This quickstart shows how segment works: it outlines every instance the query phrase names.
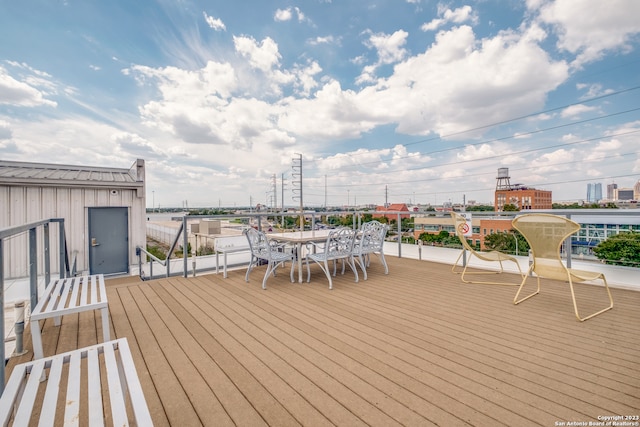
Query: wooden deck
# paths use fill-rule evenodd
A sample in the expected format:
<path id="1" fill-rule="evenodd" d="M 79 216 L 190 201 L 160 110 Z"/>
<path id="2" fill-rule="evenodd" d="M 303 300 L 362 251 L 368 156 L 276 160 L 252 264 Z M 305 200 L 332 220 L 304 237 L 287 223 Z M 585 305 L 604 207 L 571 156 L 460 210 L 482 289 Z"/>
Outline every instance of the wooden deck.
<path id="1" fill-rule="evenodd" d="M 575 320 L 567 285 L 545 281 L 541 294 L 517 306 L 512 305 L 515 287 L 462 284 L 449 265 L 388 256 L 390 274 L 385 276 L 379 263 L 374 258 L 368 280 L 355 283 L 350 272 L 336 278 L 332 292 L 316 266 L 310 284 L 289 283 L 287 273 L 268 280 L 268 290 L 260 289 L 264 266 L 253 271 L 250 283 L 244 282 L 244 271 L 231 271 L 227 280 L 216 274 L 138 282 L 135 278 L 108 282 L 112 336 L 128 338 L 155 425 L 194 426 L 290 426 L 390 426 L 399 425 L 556 426 L 563 422 L 595 422 L 599 416 L 640 415 L 640 292 L 613 289 L 614 309 L 582 324 Z M 59 329 L 48 319 L 43 330 L 45 356 L 96 343 L 102 336 L 99 314 L 83 314 L 65 317 Z M 587 306 L 605 302 L 603 287 L 579 285 L 579 296 Z M 10 360 L 7 378 L 13 365 L 31 357 L 32 353 Z M 30 335 L 25 334 L 25 347 L 31 351 Z"/>

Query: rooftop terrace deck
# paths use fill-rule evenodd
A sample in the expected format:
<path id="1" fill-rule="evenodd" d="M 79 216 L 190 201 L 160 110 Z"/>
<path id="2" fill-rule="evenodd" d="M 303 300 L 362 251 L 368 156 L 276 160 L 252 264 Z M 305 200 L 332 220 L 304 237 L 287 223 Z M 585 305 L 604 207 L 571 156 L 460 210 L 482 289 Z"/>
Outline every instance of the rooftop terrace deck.
<path id="1" fill-rule="evenodd" d="M 517 306 L 512 305 L 515 287 L 462 284 L 449 265 L 388 256 L 390 275 L 384 276 L 380 263 L 373 259 L 369 280 L 355 283 L 350 272 L 336 278 L 332 292 L 318 267 L 313 267 L 311 284 L 289 283 L 288 273 L 269 279 L 266 292 L 260 288 L 264 266 L 253 271 L 250 284 L 244 282 L 244 270 L 231 271 L 227 280 L 214 274 L 191 278 L 176 277 L 139 283 L 136 278 L 108 281 L 112 336 L 128 338 L 150 410 L 157 426 L 293 425 L 382 426 L 404 425 L 553 426 L 558 422 L 596 422 L 599 416 L 640 415 L 640 292 L 613 288 L 614 309 L 581 324 L 574 316 L 568 286 L 558 282 L 543 281 L 542 294 Z M 85 314 L 65 317 L 59 329 L 48 319 L 43 332 L 45 355 L 94 344 L 102 335 L 99 315 Z M 588 306 L 605 294 L 603 287 L 578 285 L 579 295 Z M 32 353 L 11 360 L 8 368 L 31 357 Z M 24 345 L 31 351 L 31 342 L 27 332 Z"/>

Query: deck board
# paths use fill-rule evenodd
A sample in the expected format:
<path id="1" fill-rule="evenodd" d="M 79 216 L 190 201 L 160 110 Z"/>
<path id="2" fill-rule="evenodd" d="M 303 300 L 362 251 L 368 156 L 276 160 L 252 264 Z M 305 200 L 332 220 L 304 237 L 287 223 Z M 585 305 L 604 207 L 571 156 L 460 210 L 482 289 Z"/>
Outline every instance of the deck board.
<path id="1" fill-rule="evenodd" d="M 127 337 L 155 425 L 274 426 L 383 426 L 404 425 L 551 426 L 560 421 L 590 422 L 603 415 L 635 415 L 640 413 L 640 345 L 638 338 L 640 292 L 612 288 L 614 309 L 583 323 L 576 321 L 567 284 L 544 280 L 541 294 L 515 307 L 512 302 L 516 287 L 463 284 L 449 265 L 387 256 L 391 274 L 384 276 L 382 266 L 373 260 L 368 280 L 355 283 L 351 271 L 335 277 L 333 291 L 317 265 L 312 267 L 312 283 L 291 283 L 284 271 L 268 280 L 267 290 L 260 289 L 265 267 L 258 267 L 246 284 L 243 270 L 230 271 L 227 280 L 216 274 L 185 278 L 175 277 L 143 282 L 132 280 L 107 284 L 113 338 Z M 46 352 L 61 352 L 73 345 L 90 345 L 102 336 L 99 316 L 66 316 L 60 329 L 47 319 L 42 336 Z M 586 309 L 595 309 L 605 302 L 603 287 L 578 285 L 578 296 Z M 11 359 L 8 369 L 31 356 Z M 31 351 L 30 335 L 25 334 L 25 347 Z M 507 275 L 505 279 L 517 283 L 517 277 Z"/>

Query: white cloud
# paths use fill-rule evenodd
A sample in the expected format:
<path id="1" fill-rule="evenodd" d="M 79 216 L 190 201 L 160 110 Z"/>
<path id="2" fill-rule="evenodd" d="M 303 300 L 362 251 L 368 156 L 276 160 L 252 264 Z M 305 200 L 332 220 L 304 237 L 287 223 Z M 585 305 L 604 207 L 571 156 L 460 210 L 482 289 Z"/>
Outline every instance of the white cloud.
<path id="1" fill-rule="evenodd" d="M 371 34 L 365 42 L 367 47 L 376 51 L 378 59 L 375 64 L 371 65 L 365 66 L 361 74 L 355 81 L 360 84 L 372 82 L 375 80 L 375 73 L 379 66 L 398 62 L 402 60 L 407 56 L 408 52 L 404 47 L 408 36 L 407 32 L 403 30 L 399 30 L 391 34 L 387 34 L 381 33 Z"/>
<path id="2" fill-rule="evenodd" d="M 384 64 L 390 64 L 401 60 L 407 55 L 407 50 L 403 47 L 406 43 L 408 32 L 401 30 L 399 30 L 390 35 L 384 34 L 372 34 L 368 41 L 369 46 L 376 49 L 379 59 L 379 63 Z"/>
<path id="3" fill-rule="evenodd" d="M 286 9 L 277 9 L 274 15 L 274 20 L 282 22 L 283 21 L 288 21 L 292 19 L 293 15 L 291 7 Z"/>
<path id="4" fill-rule="evenodd" d="M 554 62 L 542 49 L 523 34 L 512 32 L 503 32 L 490 39 L 476 40 L 470 27 L 463 26 L 438 33 L 435 43 L 426 51 L 395 65 L 394 74 L 388 78 L 380 79 L 375 86 L 366 87 L 357 96 L 357 104 L 374 116 L 397 122 L 399 132 L 411 134 L 428 134 L 434 131 L 442 135 L 448 135 L 520 115 L 524 115 L 544 105 L 546 94 L 565 81 L 568 75 L 568 66 L 562 62 Z M 393 111 L 389 111 L 388 105 L 394 105 Z"/>
<path id="5" fill-rule="evenodd" d="M 290 7 L 286 9 L 277 9 L 274 15 L 274 20 L 278 22 L 284 22 L 292 20 L 295 14 L 297 16 L 298 22 L 302 22 L 309 21 L 306 16 L 301 10 L 300 8 L 296 7 Z"/>
<path id="6" fill-rule="evenodd" d="M 566 108 L 562 110 L 561 114 L 560 114 L 562 118 L 578 118 L 584 113 L 596 111 L 599 109 L 597 107 L 587 106 L 583 104 L 576 104 L 578 105 L 573 105 Z"/>
<path id="7" fill-rule="evenodd" d="M 259 69 L 263 71 L 267 71 L 279 65 L 279 63 L 281 56 L 278 50 L 278 47 L 274 40 L 269 37 L 267 37 L 259 43 L 251 37 L 241 36 L 234 36 L 234 43 L 236 51 L 246 58 L 247 58 L 252 67 Z"/>
<path id="8" fill-rule="evenodd" d="M 312 45 L 331 44 L 338 43 L 340 39 L 338 39 L 333 36 L 329 35 L 330 36 L 319 36 L 314 39 L 309 39 L 308 42 L 311 46 Z"/>
<path id="9" fill-rule="evenodd" d="M 210 28 L 216 31 L 225 31 L 226 27 L 224 23 L 221 19 L 210 16 L 205 12 L 203 12 L 203 15 L 206 21 Z"/>
<path id="10" fill-rule="evenodd" d="M 439 18 L 434 19 L 430 22 L 426 23 L 421 26 L 422 31 L 433 31 L 449 23 L 460 24 L 467 22 L 474 24 L 478 23 L 478 18 L 470 6 L 466 5 L 462 7 L 452 10 L 442 4 L 438 4 L 438 14 Z"/>
<path id="11" fill-rule="evenodd" d="M 558 48 L 578 55 L 572 65 L 578 67 L 601 58 L 608 51 L 619 51 L 626 53 L 631 51 L 630 41 L 640 33 L 640 26 L 637 21 L 640 14 L 640 2 L 633 0 L 610 0 L 605 2 L 597 0 L 557 0 L 532 3 L 528 5 L 531 9 L 539 11 L 539 19 L 544 23 L 554 25 L 558 36 Z"/>
<path id="12" fill-rule="evenodd" d="M 4 104 L 25 107 L 32 107 L 45 105 L 52 107 L 56 107 L 57 103 L 51 100 L 45 99 L 45 93 L 35 87 L 31 84 L 17 80 L 8 74 L 6 68 L 0 67 L 0 104 Z M 43 81 L 38 77 L 31 83 L 37 83 Z"/>

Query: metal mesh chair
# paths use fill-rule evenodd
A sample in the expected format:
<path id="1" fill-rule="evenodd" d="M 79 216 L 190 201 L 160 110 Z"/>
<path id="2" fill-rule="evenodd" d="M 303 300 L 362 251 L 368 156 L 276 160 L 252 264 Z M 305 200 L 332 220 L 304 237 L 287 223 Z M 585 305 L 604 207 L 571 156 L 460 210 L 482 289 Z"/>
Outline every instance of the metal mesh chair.
<path id="1" fill-rule="evenodd" d="M 466 219 L 462 216 L 455 212 L 449 212 L 454 221 L 455 232 L 464 248 L 453 265 L 452 272 L 457 274 L 461 274 L 461 279 L 464 283 L 485 284 L 508 285 L 515 286 L 519 283 L 512 283 L 488 281 L 469 280 L 465 277 L 468 275 L 478 275 L 499 274 L 504 272 L 502 261 L 511 261 L 516 265 L 521 277 L 524 275 L 516 258 L 498 251 L 480 252 L 472 248 L 467 241 L 462 228 L 466 225 Z M 467 269 L 473 256 L 483 261 L 498 262 L 500 266 L 500 271 L 487 271 L 479 272 L 475 271 L 467 273 Z M 470 255 L 462 271 L 456 270 L 458 263 L 466 251 L 468 251 Z"/>
<path id="2" fill-rule="evenodd" d="M 564 217 L 548 214 L 525 214 L 515 218 L 513 222 L 514 228 L 521 232 L 529 243 L 533 256 L 533 261 L 518 290 L 514 299 L 515 305 L 532 297 L 540 292 L 540 277 L 545 278 L 565 281 L 569 283 L 575 314 L 578 320 L 584 321 L 613 308 L 613 300 L 604 274 L 599 272 L 580 270 L 566 267 L 561 258 L 561 246 L 566 239 L 580 229 L 579 224 Z M 597 280 L 602 280 L 608 296 L 609 302 L 608 306 L 596 312 L 584 317 L 580 317 L 573 284 Z M 534 293 L 519 299 L 520 294 L 526 282 L 528 273 L 534 273 L 537 277 L 537 289 Z"/>

